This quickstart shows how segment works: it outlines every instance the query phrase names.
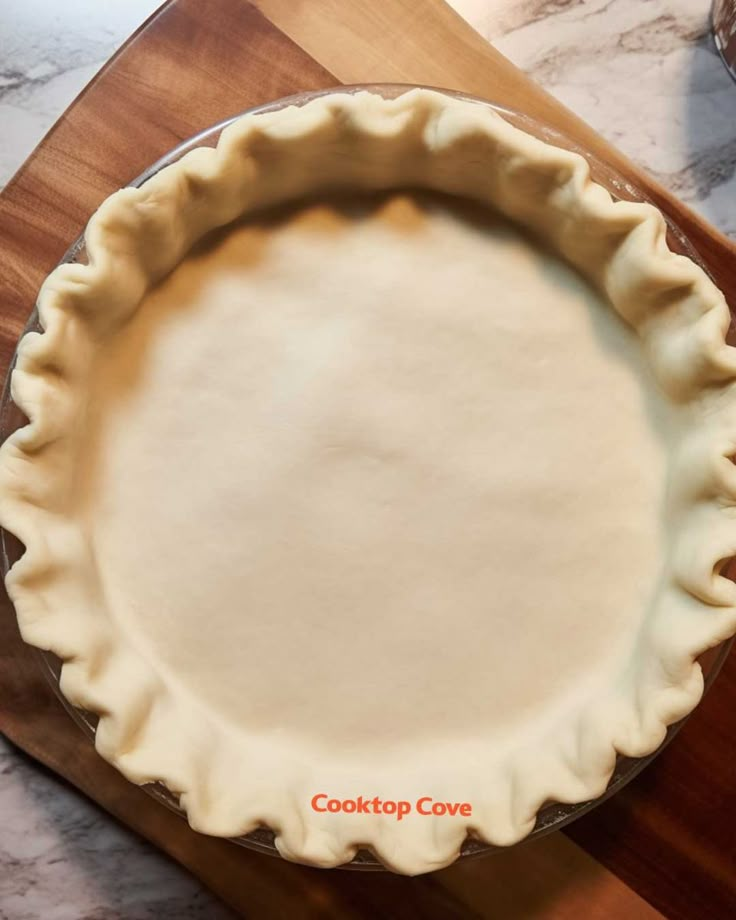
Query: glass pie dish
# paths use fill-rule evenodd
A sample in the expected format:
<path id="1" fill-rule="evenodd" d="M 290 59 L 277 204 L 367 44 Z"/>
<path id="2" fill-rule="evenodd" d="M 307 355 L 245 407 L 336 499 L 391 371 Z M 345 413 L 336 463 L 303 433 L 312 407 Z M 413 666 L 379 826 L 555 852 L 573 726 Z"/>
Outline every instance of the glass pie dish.
<path id="1" fill-rule="evenodd" d="M 489 108 L 518 128 L 548 143 L 582 154 L 590 163 L 593 179 L 608 190 L 615 199 L 642 202 L 647 200 L 645 195 L 609 167 L 551 128 L 525 115 L 494 104 L 455 93 L 445 93 L 474 105 Z M 593 801 L 570 805 L 546 804 L 540 812 L 532 837 L 536 837 L 562 826 L 587 811 L 604 798 L 612 794 L 633 778 L 654 755 L 640 759 L 620 758 L 605 795 Z M 216 125 L 187 141 L 165 156 L 132 182 L 132 186 L 141 186 L 164 167 L 174 163 L 194 147 L 214 145 L 223 129 L 232 122 L 234 118 Z M 89 713 L 76 709 L 66 702 L 59 688 L 60 662 L 52 654 L 40 652 L 41 662 L 55 692 L 90 739 L 94 737 L 97 717 Z M 23 416 L 10 399 L 9 388 L 6 382 L 0 414 L 0 433 L 4 439 L 24 422 Z M 276 856 L 272 832 L 265 826 L 233 842 Z M 691 244 L 679 228 L 670 222 L 668 226 L 668 243 L 672 251 L 685 255 L 703 267 Z M 251 114 L 275 111 L 291 106 L 299 106 L 334 91 L 328 90 L 291 97 L 251 110 Z M 728 642 L 702 658 L 706 678 L 706 688 L 712 682 L 728 650 Z M 401 85 L 368 85 L 338 89 L 341 93 L 365 90 L 389 98 L 402 94 L 409 88 Z M 176 797 L 160 784 L 154 783 L 143 786 L 154 798 L 183 815 Z M 15 540 L 2 533 L 3 569 L 5 573 L 19 556 L 21 549 Z M 495 849 L 478 839 L 468 838 L 463 846 L 462 857 L 477 855 Z M 350 865 L 355 868 L 376 869 L 382 866 L 370 852 L 361 850 Z M 84 262 L 86 258 L 84 242 L 80 236 L 67 253 L 62 262 Z M 37 315 L 34 311 L 26 331 L 40 329 Z M 670 728 L 666 741 L 674 735 L 681 722 Z"/>

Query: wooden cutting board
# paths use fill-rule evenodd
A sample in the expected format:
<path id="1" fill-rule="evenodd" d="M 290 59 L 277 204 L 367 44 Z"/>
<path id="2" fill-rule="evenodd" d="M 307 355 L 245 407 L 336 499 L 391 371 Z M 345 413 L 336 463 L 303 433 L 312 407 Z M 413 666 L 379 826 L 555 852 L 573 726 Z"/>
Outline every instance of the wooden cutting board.
<path id="1" fill-rule="evenodd" d="M 249 106 L 302 90 L 363 81 L 417 82 L 460 89 L 526 111 L 555 125 L 628 175 L 686 230 L 732 303 L 736 303 L 736 247 L 644 175 L 589 128 L 520 73 L 439 0 L 175 0 L 148 21 L 73 104 L 0 196 L 0 365 L 3 374 L 41 282 L 105 196 L 128 181 L 180 140 Z M 241 851 L 225 842 L 198 837 L 99 761 L 38 678 L 23 678 L 33 664 L 13 629 L 6 628 L 0 640 L 0 730 L 193 870 L 240 911 L 263 916 L 413 916 L 600 917 L 731 917 L 736 901 L 736 660 L 732 655 L 715 687 L 672 745 L 627 789 L 562 834 L 414 881 L 345 872 L 321 873 Z M 1 620 L 10 622 L 7 598 Z"/>

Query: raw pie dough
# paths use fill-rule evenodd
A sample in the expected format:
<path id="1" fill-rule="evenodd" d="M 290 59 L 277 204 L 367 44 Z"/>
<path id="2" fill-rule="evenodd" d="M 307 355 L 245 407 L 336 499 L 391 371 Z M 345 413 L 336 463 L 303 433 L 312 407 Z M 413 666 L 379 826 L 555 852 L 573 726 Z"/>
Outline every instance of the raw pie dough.
<path id="1" fill-rule="evenodd" d="M 662 216 L 645 204 L 617 203 L 590 181 L 584 159 L 535 140 L 476 103 L 414 90 L 391 102 L 370 94 L 330 94 L 297 108 L 243 118 L 224 131 L 217 150 L 197 149 L 138 188 L 121 190 L 104 203 L 86 229 L 89 264 L 63 265 L 46 280 L 38 303 L 45 334 L 24 337 L 12 381 L 13 397 L 32 422 L 9 438 L 0 452 L 0 521 L 28 547 L 6 580 L 25 640 L 64 657 L 62 689 L 71 701 L 100 714 L 97 749 L 135 783 L 161 779 L 178 794 L 196 830 L 235 837 L 263 824 L 273 827 L 283 856 L 324 866 L 343 864 L 365 845 L 397 872 L 418 873 L 451 863 L 468 831 L 498 845 L 527 835 L 545 801 L 579 802 L 603 793 L 618 753 L 644 756 L 700 698 L 703 677 L 694 657 L 736 630 L 736 587 L 717 570 L 736 549 L 734 352 L 723 341 L 730 317 L 722 296 L 694 263 L 667 250 Z M 407 801 L 408 815 L 316 811 L 327 799 Z M 471 814 L 423 815 L 415 807 L 419 798 L 470 805 Z"/>

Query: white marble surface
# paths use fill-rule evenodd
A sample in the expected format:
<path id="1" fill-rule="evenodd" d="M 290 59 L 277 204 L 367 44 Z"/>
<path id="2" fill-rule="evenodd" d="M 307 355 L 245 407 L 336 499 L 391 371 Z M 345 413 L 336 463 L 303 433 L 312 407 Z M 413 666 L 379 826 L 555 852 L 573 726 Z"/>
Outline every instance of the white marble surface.
<path id="1" fill-rule="evenodd" d="M 708 31 L 709 0 L 451 0 L 453 6 L 498 48 L 606 136 L 722 229 L 736 237 L 736 90 L 716 55 Z M 217 918 L 230 916 L 185 873 L 54 778 L 39 769 L 0 739 L 0 920 L 62 920 L 124 918 Z M 0 0 L 0 187 L 8 180 L 46 131 L 113 51 L 159 5 L 153 0 Z"/>
<path id="2" fill-rule="evenodd" d="M 114 920 L 157 920 L 164 917 L 176 920 L 224 920 L 233 916 L 194 879 L 159 852 L 117 824 L 107 814 L 8 745 L 0 735 L 0 919 L 5 920 Z"/>
<path id="3" fill-rule="evenodd" d="M 736 238 L 736 88 L 716 52 L 709 28 L 710 0 L 451 0 L 452 6 L 503 53 L 634 160 L 723 231 Z"/>

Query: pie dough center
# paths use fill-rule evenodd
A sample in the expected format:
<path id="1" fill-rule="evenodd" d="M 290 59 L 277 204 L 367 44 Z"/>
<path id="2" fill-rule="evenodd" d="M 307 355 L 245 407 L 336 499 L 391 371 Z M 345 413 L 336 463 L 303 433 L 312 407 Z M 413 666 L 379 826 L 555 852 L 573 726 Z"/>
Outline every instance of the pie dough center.
<path id="1" fill-rule="evenodd" d="M 210 237 L 145 298 L 135 316 L 100 349 L 78 479 L 79 496 L 108 604 L 119 626 L 146 657 L 241 732 L 283 731 L 328 749 L 338 744 L 364 748 L 477 735 L 501 745 L 603 685 L 629 656 L 655 590 L 663 553 L 662 514 L 669 424 L 665 406 L 647 376 L 637 338 L 589 286 L 553 255 L 491 212 L 434 195 L 400 193 L 304 205 L 241 223 Z"/>

